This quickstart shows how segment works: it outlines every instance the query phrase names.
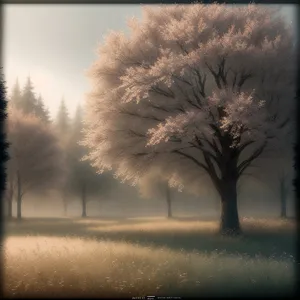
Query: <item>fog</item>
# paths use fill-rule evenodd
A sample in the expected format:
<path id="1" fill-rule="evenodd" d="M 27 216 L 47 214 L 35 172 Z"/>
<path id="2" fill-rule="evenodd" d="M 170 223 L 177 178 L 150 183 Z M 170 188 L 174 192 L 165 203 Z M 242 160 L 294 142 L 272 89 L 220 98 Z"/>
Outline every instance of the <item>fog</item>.
<path id="1" fill-rule="evenodd" d="M 140 197 L 136 187 L 120 183 L 114 180 L 113 187 L 105 198 L 94 196 L 88 198 L 87 209 L 87 216 L 93 218 L 128 218 L 151 217 L 166 217 L 167 213 L 167 205 L 164 197 L 156 198 L 144 199 Z M 221 213 L 220 206 L 220 201 L 218 196 L 214 195 L 214 190 L 210 191 L 211 195 L 196 196 L 183 192 L 172 190 L 172 209 L 174 217 L 195 217 L 199 219 L 218 219 Z M 262 189 L 259 192 L 256 184 L 243 189 L 238 205 L 240 217 L 266 218 L 271 217 L 278 217 L 280 210 L 280 200 L 269 191 Z M 63 204 L 60 195 L 60 191 L 52 191 L 45 195 L 28 194 L 23 203 L 23 217 L 28 218 L 33 217 L 37 218 L 44 217 L 48 218 L 63 217 Z M 82 210 L 80 196 L 72 198 L 68 204 L 68 217 L 80 218 Z M 288 217 L 295 217 L 295 205 L 294 196 L 287 199 L 287 213 Z M 13 215 L 16 216 L 16 200 L 13 203 Z M 252 191 L 248 195 L 246 189 Z"/>

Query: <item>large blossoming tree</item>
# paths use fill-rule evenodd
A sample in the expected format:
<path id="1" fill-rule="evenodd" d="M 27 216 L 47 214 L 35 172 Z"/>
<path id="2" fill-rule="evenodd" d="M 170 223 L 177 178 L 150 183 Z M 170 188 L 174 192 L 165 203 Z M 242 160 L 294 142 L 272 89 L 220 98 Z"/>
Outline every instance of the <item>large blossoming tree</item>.
<path id="1" fill-rule="evenodd" d="M 208 176 L 220 196 L 222 205 L 221 228 L 222 233 L 240 232 L 237 204 L 237 182 L 248 167 L 264 153 L 271 155 L 272 151 L 280 142 L 280 137 L 289 125 L 294 92 L 293 45 L 291 29 L 275 10 L 256 5 L 236 6 L 195 4 L 191 5 L 178 5 L 144 8 L 142 21 L 131 19 L 128 24 L 131 30 L 129 37 L 119 32 L 110 33 L 99 50 L 99 57 L 89 72 L 94 87 L 87 100 L 87 129 L 84 144 L 90 148 L 88 158 L 100 172 L 106 169 L 115 169 L 116 176 L 136 183 L 144 173 L 158 167 L 168 179 L 171 186 L 186 187 L 197 182 L 200 186 L 204 174 Z"/>

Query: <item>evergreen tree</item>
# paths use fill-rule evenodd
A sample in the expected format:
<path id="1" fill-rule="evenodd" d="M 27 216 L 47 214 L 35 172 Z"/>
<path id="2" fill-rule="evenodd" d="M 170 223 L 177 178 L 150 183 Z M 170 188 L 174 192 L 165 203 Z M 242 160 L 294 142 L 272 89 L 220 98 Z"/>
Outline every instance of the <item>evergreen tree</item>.
<path id="1" fill-rule="evenodd" d="M 17 78 L 14 86 L 12 92 L 10 99 L 11 106 L 12 105 L 16 107 L 16 108 L 20 108 L 22 97 L 22 95 L 19 83 L 18 78 Z"/>
<path id="2" fill-rule="evenodd" d="M 64 151 L 66 163 L 68 166 L 69 162 L 67 160 L 67 143 L 69 139 L 70 129 L 70 120 L 68 110 L 65 104 L 64 98 L 62 98 L 58 111 L 55 122 L 55 127 L 62 146 Z M 65 216 L 67 215 L 68 197 L 69 196 L 68 189 L 67 184 L 68 186 L 69 172 L 69 168 L 66 176 L 67 180 L 61 190 L 61 198 L 63 203 L 64 215 Z"/>
<path id="3" fill-rule="evenodd" d="M 49 110 L 45 107 L 43 100 L 41 96 L 42 95 L 39 95 L 36 106 L 35 111 L 36 116 L 41 119 L 42 122 L 46 124 L 49 124 L 50 122 Z"/>
<path id="4" fill-rule="evenodd" d="M 69 132 L 70 126 L 70 120 L 68 110 L 65 104 L 64 97 L 61 101 L 56 119 L 56 128 L 60 135 L 62 139 L 66 139 L 65 138 Z"/>
<path id="5" fill-rule="evenodd" d="M 76 109 L 76 110 L 72 126 L 72 134 L 79 134 L 82 129 L 83 125 L 83 111 L 81 106 L 79 104 Z"/>
<path id="6" fill-rule="evenodd" d="M 5 189 L 6 180 L 5 169 L 5 163 L 8 159 L 7 148 L 8 150 L 8 144 L 6 141 L 6 136 L 4 128 L 5 121 L 6 115 L 6 108 L 7 104 L 6 97 L 6 91 L 4 79 L 2 73 L 2 69 L 0 69 L 0 199 L 2 199 L 3 193 Z"/>
<path id="7" fill-rule="evenodd" d="M 33 90 L 34 90 L 30 77 L 28 77 L 27 82 L 23 90 L 23 91 L 20 103 L 20 108 L 24 114 L 35 114 L 36 112 L 37 100 L 36 98 Z"/>

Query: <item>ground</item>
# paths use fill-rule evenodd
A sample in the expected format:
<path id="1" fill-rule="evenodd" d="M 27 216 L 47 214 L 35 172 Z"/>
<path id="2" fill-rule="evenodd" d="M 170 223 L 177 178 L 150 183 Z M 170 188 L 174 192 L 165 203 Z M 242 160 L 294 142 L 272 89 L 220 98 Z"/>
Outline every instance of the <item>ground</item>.
<path id="1" fill-rule="evenodd" d="M 5 260 L 4 275 L 4 297 L 35 297 L 49 295 L 53 297 L 85 297 L 126 296 L 130 297 L 151 295 L 180 297 L 213 295 L 217 296 L 228 297 L 238 294 L 247 295 L 262 293 L 272 293 L 277 296 L 292 292 L 294 284 L 295 231 L 296 227 L 294 220 L 264 219 L 242 219 L 244 235 L 235 239 L 217 235 L 218 225 L 216 221 L 181 218 L 170 220 L 159 218 L 109 219 L 70 219 L 66 218 L 54 219 L 38 219 L 30 218 L 20 222 L 10 221 L 5 226 L 4 256 Z"/>

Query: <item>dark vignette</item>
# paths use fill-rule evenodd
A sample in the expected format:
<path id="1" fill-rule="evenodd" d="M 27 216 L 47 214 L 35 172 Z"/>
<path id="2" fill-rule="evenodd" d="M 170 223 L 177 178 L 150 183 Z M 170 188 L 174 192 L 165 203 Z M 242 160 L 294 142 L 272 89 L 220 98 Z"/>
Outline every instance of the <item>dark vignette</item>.
<path id="1" fill-rule="evenodd" d="M 0 202 L 0 239 L 4 238 L 4 203 L 3 199 L 6 180 L 5 167 L 5 163 L 8 159 L 7 149 L 8 147 L 4 126 L 6 115 L 7 98 L 5 82 L 5 75 L 2 70 L 3 63 L 2 59 L 3 25 L 3 8 L 1 4 L 152 4 L 157 3 L 170 4 L 172 3 L 185 4 L 191 3 L 199 1 L 181 0 L 177 1 L 167 0 L 109 0 L 105 1 L 97 0 L 42 0 L 2 0 L 0 3 Z M 298 27 L 297 50 L 297 63 L 298 67 L 297 80 L 297 86 L 295 98 L 297 102 L 297 131 L 294 158 L 295 177 L 293 181 L 296 199 L 295 204 L 298 230 L 296 263 L 295 274 L 296 278 L 295 287 L 295 296 L 300 294 L 300 244 L 299 231 L 300 233 L 299 222 L 300 196 L 300 177 L 299 173 L 300 165 L 300 65 L 300 50 L 299 45 L 300 6 L 298 0 L 261 0 L 247 1 L 243 0 L 233 1 L 225 1 L 215 0 L 213 1 L 203 0 L 198 2 L 207 3 L 218 2 L 216 3 L 246 4 L 252 2 L 259 4 L 297 4 L 297 23 Z M 3 269 L 0 267 L 0 298 L 3 298 Z M 0 266 L 3 266 L 4 260 L 2 254 L 0 257 Z M 2 251 L 2 245 L 0 240 L 0 248 Z"/>

